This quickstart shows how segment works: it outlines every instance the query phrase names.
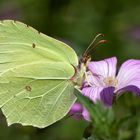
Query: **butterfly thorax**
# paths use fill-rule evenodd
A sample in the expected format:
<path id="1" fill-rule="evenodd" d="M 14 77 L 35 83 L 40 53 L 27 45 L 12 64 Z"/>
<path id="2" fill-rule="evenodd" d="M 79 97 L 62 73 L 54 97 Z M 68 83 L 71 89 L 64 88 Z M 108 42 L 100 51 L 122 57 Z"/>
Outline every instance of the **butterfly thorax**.
<path id="1" fill-rule="evenodd" d="M 89 56 L 86 57 L 84 56 L 79 59 L 79 64 L 77 68 L 76 69 L 76 73 L 72 80 L 79 89 L 81 89 L 82 86 L 85 80 L 85 74 L 87 70 L 88 63 L 91 61 L 91 57 Z"/>

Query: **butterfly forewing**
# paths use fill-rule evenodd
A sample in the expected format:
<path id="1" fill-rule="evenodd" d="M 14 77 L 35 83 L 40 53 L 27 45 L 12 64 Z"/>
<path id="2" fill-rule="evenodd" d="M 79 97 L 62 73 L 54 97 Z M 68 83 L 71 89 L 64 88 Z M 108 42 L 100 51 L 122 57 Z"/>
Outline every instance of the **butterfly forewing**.
<path id="1" fill-rule="evenodd" d="M 47 36 L 28 26 L 22 23 L 8 20 L 0 23 L 0 105 L 9 125 L 15 123 L 20 123 L 24 125 L 30 125 L 42 128 L 51 124 L 59 120 L 66 115 L 74 102 L 76 98 L 73 94 L 74 85 L 70 79 L 75 73 L 74 67 L 77 67 L 78 63 L 78 58 L 74 51 L 70 47 L 63 43 L 59 41 Z"/>

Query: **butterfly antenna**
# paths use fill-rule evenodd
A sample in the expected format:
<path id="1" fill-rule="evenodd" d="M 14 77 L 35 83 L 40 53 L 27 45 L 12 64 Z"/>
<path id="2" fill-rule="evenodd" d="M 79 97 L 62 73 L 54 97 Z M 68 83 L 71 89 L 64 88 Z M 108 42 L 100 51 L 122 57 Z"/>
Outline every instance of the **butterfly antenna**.
<path id="1" fill-rule="evenodd" d="M 94 43 L 93 47 L 92 47 L 86 52 L 88 53 L 93 49 L 94 49 L 100 44 L 108 43 L 107 42 L 107 40 L 102 40 L 98 41 L 95 45 Z"/>
<path id="2" fill-rule="evenodd" d="M 95 36 L 95 37 L 90 44 L 85 51 L 83 55 L 84 56 L 90 51 L 88 50 L 92 50 L 90 49 L 92 46 L 96 46 L 94 45 L 96 40 L 98 39 L 96 38 L 103 37 L 105 36 L 103 34 L 99 34 Z"/>

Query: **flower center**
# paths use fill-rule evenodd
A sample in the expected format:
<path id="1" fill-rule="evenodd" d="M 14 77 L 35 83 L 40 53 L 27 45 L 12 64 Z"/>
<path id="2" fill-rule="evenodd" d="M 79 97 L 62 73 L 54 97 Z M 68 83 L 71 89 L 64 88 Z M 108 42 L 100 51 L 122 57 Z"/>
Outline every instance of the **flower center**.
<path id="1" fill-rule="evenodd" d="M 107 77 L 103 79 L 103 83 L 104 82 L 106 86 L 111 86 L 116 87 L 118 83 L 118 80 L 116 78 L 112 77 Z"/>

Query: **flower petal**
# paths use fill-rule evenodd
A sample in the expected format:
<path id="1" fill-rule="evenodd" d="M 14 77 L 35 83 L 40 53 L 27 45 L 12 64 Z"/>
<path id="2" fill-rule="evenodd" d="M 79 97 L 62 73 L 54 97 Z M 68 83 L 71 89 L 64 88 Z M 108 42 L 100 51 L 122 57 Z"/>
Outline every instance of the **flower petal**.
<path id="1" fill-rule="evenodd" d="M 90 98 L 94 103 L 98 100 L 100 100 L 100 94 L 103 89 L 103 86 L 102 88 L 98 87 L 86 87 L 82 89 L 82 91 L 83 95 L 84 95 Z"/>
<path id="2" fill-rule="evenodd" d="M 121 67 L 118 74 L 117 78 L 118 82 L 117 91 L 119 91 L 123 89 L 124 91 L 124 89 L 128 89 L 128 87 L 130 91 L 130 89 L 133 89 L 135 87 L 138 87 L 136 88 L 140 89 L 140 60 L 129 60 L 125 62 L 124 62 Z M 129 87 L 134 87 L 131 88 Z"/>
<path id="3" fill-rule="evenodd" d="M 103 88 L 99 87 L 101 88 L 97 87 L 96 88 L 92 87 L 85 87 L 87 88 L 83 88 L 82 91 L 83 95 L 87 96 L 88 97 L 95 103 L 99 100 L 100 101 L 102 101 L 105 105 L 110 106 L 113 104 L 113 99 L 114 95 L 115 87 L 109 87 L 105 88 L 101 87 Z"/>
<path id="4" fill-rule="evenodd" d="M 116 69 L 117 61 L 116 57 L 111 57 L 113 58 L 109 58 L 101 61 L 94 61 L 90 63 L 89 64 L 88 66 L 89 70 L 94 74 L 92 75 L 102 76 L 104 79 L 104 77 L 108 77 L 110 76 L 115 77 L 116 73 Z"/>
<path id="5" fill-rule="evenodd" d="M 140 97 L 140 89 L 138 87 L 132 85 L 128 86 L 127 86 L 123 88 L 116 92 L 120 93 L 125 92 L 123 91 L 127 92 L 131 91 L 132 92 L 139 97 Z"/>
<path id="6" fill-rule="evenodd" d="M 82 114 L 83 118 L 88 121 L 90 121 L 90 116 L 88 110 L 85 108 L 84 107 Z"/>
<path id="7" fill-rule="evenodd" d="M 100 100 L 100 92 L 101 92 L 103 88 L 101 88 L 95 87 L 97 88 L 93 87 L 86 87 L 82 89 L 82 91 L 83 95 L 84 95 L 91 99 L 94 103 L 99 100 Z M 86 108 L 83 108 L 83 110 L 82 115 L 85 120 L 90 121 L 90 117 L 89 113 Z"/>
<path id="8" fill-rule="evenodd" d="M 100 96 L 102 102 L 107 106 L 112 106 L 113 102 L 114 93 L 115 87 L 109 87 L 105 88 L 101 91 Z"/>

